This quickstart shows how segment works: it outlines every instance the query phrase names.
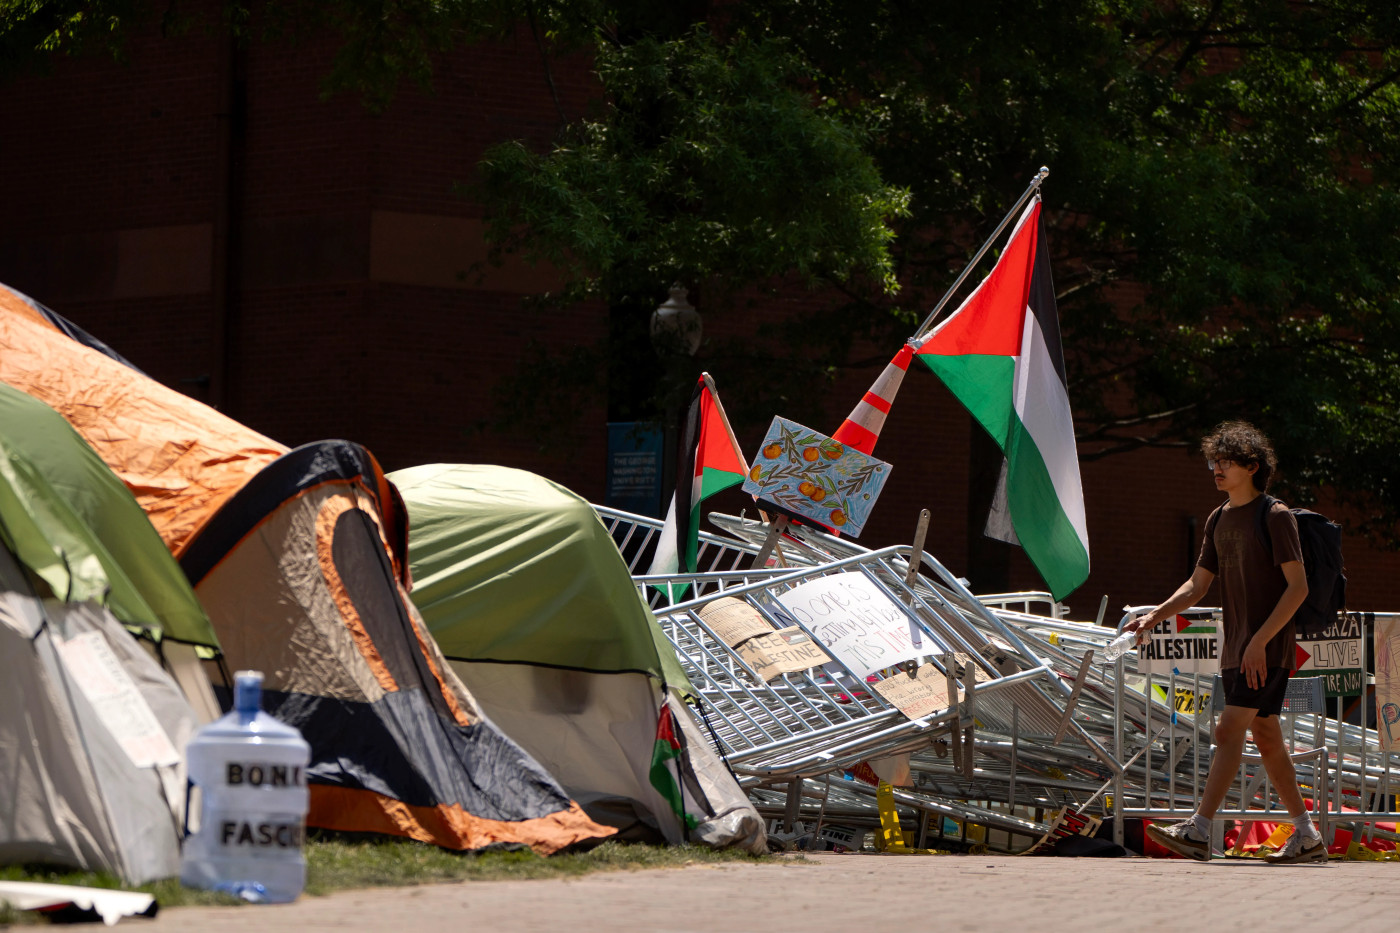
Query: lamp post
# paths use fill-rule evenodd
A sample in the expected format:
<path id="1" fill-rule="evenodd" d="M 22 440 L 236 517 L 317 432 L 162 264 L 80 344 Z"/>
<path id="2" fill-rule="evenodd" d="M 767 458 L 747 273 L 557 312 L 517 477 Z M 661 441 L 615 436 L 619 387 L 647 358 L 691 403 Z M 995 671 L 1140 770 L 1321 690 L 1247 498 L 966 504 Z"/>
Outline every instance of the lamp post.
<path id="1" fill-rule="evenodd" d="M 687 301 L 688 290 L 676 283 L 669 290 L 669 298 L 653 312 L 650 324 L 650 333 L 653 346 L 664 357 L 683 354 L 692 358 L 698 351 L 701 344 L 703 332 L 700 313 Z"/>
<path id="2" fill-rule="evenodd" d="M 664 451 L 662 501 L 668 488 L 674 488 L 676 465 L 676 445 L 679 439 L 678 422 L 694 384 L 696 366 L 693 360 L 701 345 L 703 333 L 700 313 L 687 300 L 688 290 L 677 282 L 670 287 L 668 299 L 654 310 L 650 322 L 650 335 L 653 349 L 661 359 L 663 370 L 657 395 L 663 413 Z"/>

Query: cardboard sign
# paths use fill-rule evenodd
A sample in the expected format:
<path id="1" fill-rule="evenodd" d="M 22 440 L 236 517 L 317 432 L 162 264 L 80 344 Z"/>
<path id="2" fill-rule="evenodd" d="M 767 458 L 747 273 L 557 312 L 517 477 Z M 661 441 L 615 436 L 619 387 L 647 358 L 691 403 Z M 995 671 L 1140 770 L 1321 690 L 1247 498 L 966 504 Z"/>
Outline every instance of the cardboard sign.
<path id="1" fill-rule="evenodd" d="M 911 720 L 918 720 L 947 709 L 951 704 L 945 675 L 931 664 L 925 664 L 915 672 L 914 678 L 903 672 L 897 673 L 874 684 L 875 691 L 898 709 Z"/>
<path id="2" fill-rule="evenodd" d="M 1385 618 L 1377 617 L 1374 624 L 1375 698 L 1377 713 L 1377 726 L 1380 748 L 1387 752 L 1400 746 L 1400 618 Z"/>
<path id="3" fill-rule="evenodd" d="M 180 763 L 181 757 L 138 688 L 100 632 L 79 634 L 66 642 L 56 640 L 55 646 L 69 675 L 96 712 L 99 718 L 137 768 L 166 767 Z"/>
<path id="4" fill-rule="evenodd" d="M 794 626 L 751 638 L 739 645 L 737 649 L 740 656 L 765 683 L 785 673 L 793 673 L 821 666 L 830 662 L 831 658 L 798 627 Z"/>
<path id="5" fill-rule="evenodd" d="M 742 600 L 731 597 L 720 597 L 708 603 L 698 611 L 698 615 L 720 640 L 730 647 L 735 647 L 751 637 L 770 634 L 774 631 L 773 626 L 752 606 Z"/>
<path id="6" fill-rule="evenodd" d="M 1355 696 L 1361 694 L 1364 685 L 1363 630 L 1360 614 L 1352 613 L 1329 625 L 1319 636 L 1305 640 L 1299 635 L 1295 647 L 1298 675 L 1326 676 L 1325 688 L 1327 697 Z"/>
<path id="7" fill-rule="evenodd" d="M 1161 621 L 1151 631 L 1148 639 L 1137 648 L 1139 672 L 1161 675 L 1168 675 L 1174 670 L 1181 674 L 1214 674 L 1220 670 L 1221 637 L 1220 622 L 1208 616 L 1182 614 Z"/>
<path id="8" fill-rule="evenodd" d="M 778 601 L 797 620 L 807 627 L 832 656 L 841 660 L 856 677 L 863 679 L 878 671 L 921 656 L 941 653 L 941 648 L 930 637 L 924 636 L 922 646 L 916 647 L 911 640 L 908 610 L 892 601 L 863 574 L 854 572 L 829 575 L 800 585 L 778 596 Z"/>
<path id="9" fill-rule="evenodd" d="M 742 489 L 764 502 L 800 519 L 805 518 L 854 537 L 859 535 L 891 470 L 890 464 L 866 455 L 794 422 L 775 416 Z"/>

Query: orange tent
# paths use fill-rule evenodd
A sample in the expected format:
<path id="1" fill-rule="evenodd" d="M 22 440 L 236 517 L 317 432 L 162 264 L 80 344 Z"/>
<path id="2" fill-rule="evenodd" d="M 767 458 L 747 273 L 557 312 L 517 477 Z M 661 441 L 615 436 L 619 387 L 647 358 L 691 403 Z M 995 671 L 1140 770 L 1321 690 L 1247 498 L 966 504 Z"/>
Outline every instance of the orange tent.
<path id="1" fill-rule="evenodd" d="M 346 441 L 327 441 L 289 449 L 152 380 L 67 321 L 17 292 L 0 285 L 0 379 L 46 402 L 66 418 L 133 492 L 196 589 L 219 638 L 228 667 L 263 670 L 266 710 L 299 729 L 311 746 L 309 826 L 397 834 L 459 850 L 519 842 L 543 854 L 616 832 L 589 819 L 540 765 L 487 719 L 442 655 L 408 596 L 405 513 L 401 501 L 368 450 Z"/>

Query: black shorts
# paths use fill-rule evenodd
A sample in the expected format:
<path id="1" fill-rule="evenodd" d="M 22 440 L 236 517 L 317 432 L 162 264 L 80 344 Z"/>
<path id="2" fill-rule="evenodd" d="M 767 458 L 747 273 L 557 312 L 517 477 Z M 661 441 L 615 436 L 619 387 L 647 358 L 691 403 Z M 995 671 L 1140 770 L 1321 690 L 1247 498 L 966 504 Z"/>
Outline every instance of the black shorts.
<path id="1" fill-rule="evenodd" d="M 1226 705 L 1256 709 L 1259 717 L 1277 716 L 1281 711 L 1291 673 L 1288 668 L 1267 668 L 1264 684 L 1258 689 L 1251 688 L 1241 668 L 1222 669 L 1221 674 Z"/>

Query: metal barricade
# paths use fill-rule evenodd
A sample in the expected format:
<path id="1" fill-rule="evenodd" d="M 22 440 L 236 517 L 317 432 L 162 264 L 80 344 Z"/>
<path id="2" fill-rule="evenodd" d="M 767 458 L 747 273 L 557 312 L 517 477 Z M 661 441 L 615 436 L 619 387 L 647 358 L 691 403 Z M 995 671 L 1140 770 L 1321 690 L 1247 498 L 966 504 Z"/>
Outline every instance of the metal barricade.
<path id="1" fill-rule="evenodd" d="M 1132 652 L 1117 661 L 1111 673 L 1114 728 L 1112 747 L 1122 766 L 1113 788 L 1114 839 L 1122 843 L 1124 819 L 1182 820 L 1196 812 L 1210 763 L 1216 719 L 1225 706 L 1217 675 L 1138 674 Z M 1369 824 L 1400 819 L 1397 810 L 1377 804 L 1391 801 L 1389 782 L 1392 753 L 1380 751 L 1376 730 L 1329 719 L 1323 677 L 1291 677 L 1280 724 L 1302 788 L 1321 832 L 1329 842 L 1338 822 Z M 1217 815 L 1218 820 L 1282 821 L 1288 818 L 1273 792 L 1261 755 L 1248 743 L 1238 773 Z M 1212 844 L 1218 849 L 1222 824 L 1215 822 Z M 1185 709 L 1178 708 L 1178 695 L 1194 696 Z M 1210 690 L 1210 703 L 1199 702 L 1204 690 Z M 1187 612 L 1210 612 L 1199 608 Z"/>
<path id="2" fill-rule="evenodd" d="M 1020 618 L 983 606 L 935 559 L 902 546 L 872 551 L 861 549 L 847 558 L 804 568 L 637 578 L 638 585 L 658 588 L 689 581 L 701 595 L 656 613 L 709 712 L 719 751 L 752 790 L 783 781 L 800 788 L 802 779 L 853 768 L 865 761 L 909 753 L 912 787 L 897 794 L 899 804 L 1031 838 L 1046 829 L 1041 823 L 1015 815 L 1015 807 L 1049 810 L 1091 795 L 1091 783 L 1102 783 L 1113 759 L 1099 741 L 1066 715 L 1073 707 L 1070 682 L 1084 667 L 1082 658 L 1066 655 L 1052 665 L 1027 646 Z M 962 703 L 912 721 L 837 660 L 823 671 L 782 674 L 766 684 L 705 621 L 700 612 L 718 594 L 745 601 L 774 629 L 796 625 L 816 641 L 814 633 L 781 605 L 782 593 L 823 576 L 855 572 L 902 610 L 929 645 L 926 660 L 945 676 L 958 671 L 947 663 L 954 652 L 965 656 L 973 669 L 961 671 Z M 916 557 L 937 579 L 909 574 L 909 562 Z M 1049 621 L 1084 636 L 1085 625 Z M 1082 740 L 1075 750 L 1062 741 L 1071 732 Z M 1070 780 L 1045 777 L 1046 773 L 1074 774 Z M 965 757 L 957 753 L 966 732 Z"/>

